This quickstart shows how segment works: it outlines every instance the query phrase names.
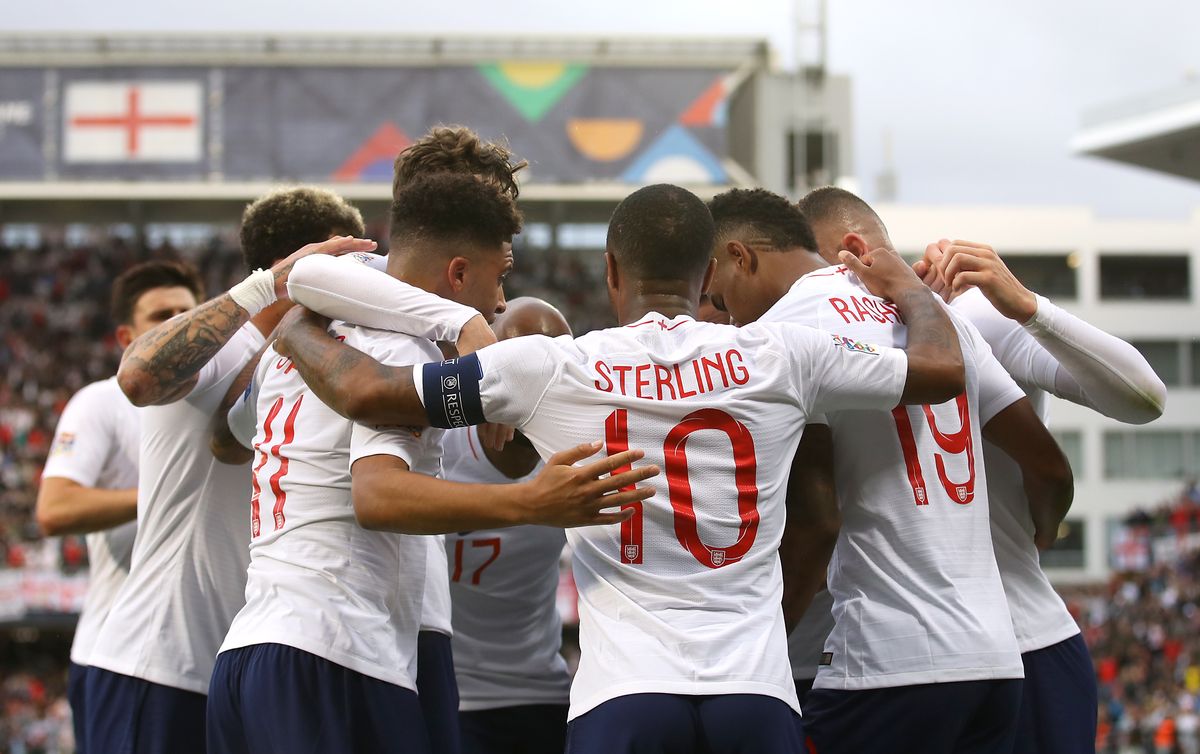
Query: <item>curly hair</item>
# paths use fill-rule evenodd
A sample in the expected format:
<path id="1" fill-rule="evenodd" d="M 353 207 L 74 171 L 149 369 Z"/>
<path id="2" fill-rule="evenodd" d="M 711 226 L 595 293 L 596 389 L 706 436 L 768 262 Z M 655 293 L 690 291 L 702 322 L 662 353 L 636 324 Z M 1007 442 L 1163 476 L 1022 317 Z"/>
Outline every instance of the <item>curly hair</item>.
<path id="1" fill-rule="evenodd" d="M 462 172 L 439 172 L 417 176 L 402 186 L 395 196 L 391 209 L 391 225 L 390 234 L 394 247 L 413 241 L 461 241 L 472 245 L 489 247 L 508 242 L 522 230 L 523 218 L 512 195 L 489 181 Z"/>
<path id="2" fill-rule="evenodd" d="M 269 267 L 307 244 L 323 241 L 335 235 L 348 234 L 358 236 L 364 235 L 365 228 L 361 213 L 340 196 L 328 190 L 312 187 L 296 187 L 277 190 L 264 195 L 247 206 L 242 217 L 240 239 L 244 260 L 249 270 Z"/>
<path id="3" fill-rule="evenodd" d="M 515 174 L 529 165 L 527 161 L 514 162 L 514 154 L 504 144 L 484 141 L 471 129 L 458 125 L 440 125 L 432 128 L 426 135 L 402 151 L 394 161 L 393 199 L 397 198 L 404 187 L 420 175 L 438 172 L 453 172 L 474 174 L 493 182 L 514 199 L 520 194 Z"/>
<path id="4" fill-rule="evenodd" d="M 817 244 L 813 230 L 804 213 L 786 198 L 764 189 L 732 189 L 715 196 L 708 204 L 716 226 L 716 234 L 719 239 L 741 228 L 750 228 L 757 235 L 766 238 L 771 248 L 783 251 L 798 248 L 816 252 Z"/>
<path id="5" fill-rule="evenodd" d="M 195 267 L 185 262 L 170 260 L 152 260 L 132 266 L 120 274 L 114 281 L 111 292 L 111 316 L 114 324 L 123 325 L 132 324 L 134 310 L 140 297 L 148 291 L 157 288 L 183 287 L 192 292 L 198 302 L 204 298 L 203 284 Z"/>

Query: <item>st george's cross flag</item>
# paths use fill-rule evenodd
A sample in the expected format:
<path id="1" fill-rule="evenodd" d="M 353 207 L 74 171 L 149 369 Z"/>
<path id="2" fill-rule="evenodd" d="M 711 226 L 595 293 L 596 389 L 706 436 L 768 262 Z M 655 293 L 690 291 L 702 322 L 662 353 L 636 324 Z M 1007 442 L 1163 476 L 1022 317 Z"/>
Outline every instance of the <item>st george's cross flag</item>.
<path id="1" fill-rule="evenodd" d="M 114 81 L 110 82 L 71 82 L 66 85 L 64 95 L 64 161 L 68 163 L 144 162 L 197 162 L 203 156 L 202 123 L 203 86 L 197 81 L 163 81 L 155 82 Z"/>

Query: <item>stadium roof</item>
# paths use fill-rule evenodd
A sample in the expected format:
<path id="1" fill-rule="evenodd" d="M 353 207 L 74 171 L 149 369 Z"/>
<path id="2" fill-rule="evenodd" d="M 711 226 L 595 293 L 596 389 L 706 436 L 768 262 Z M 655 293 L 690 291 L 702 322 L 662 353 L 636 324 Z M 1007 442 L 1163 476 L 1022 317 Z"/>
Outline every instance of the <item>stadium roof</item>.
<path id="1" fill-rule="evenodd" d="M 1069 144 L 1072 152 L 1104 158 L 1200 181 L 1200 79 L 1169 90 L 1129 99 L 1090 110 L 1084 114 L 1083 127 Z"/>
<path id="2" fill-rule="evenodd" d="M 764 39 L 732 37 L 586 36 L 569 34 L 508 36 L 435 35 L 290 33 L 282 34 L 242 33 L 48 33 L 0 33 L 0 65 L 13 66 L 45 65 L 110 65 L 151 63 L 158 65 L 340 65 L 373 66 L 469 64 L 496 59 L 515 60 L 565 59 L 596 65 L 668 65 L 674 67 L 767 66 L 771 49 Z"/>

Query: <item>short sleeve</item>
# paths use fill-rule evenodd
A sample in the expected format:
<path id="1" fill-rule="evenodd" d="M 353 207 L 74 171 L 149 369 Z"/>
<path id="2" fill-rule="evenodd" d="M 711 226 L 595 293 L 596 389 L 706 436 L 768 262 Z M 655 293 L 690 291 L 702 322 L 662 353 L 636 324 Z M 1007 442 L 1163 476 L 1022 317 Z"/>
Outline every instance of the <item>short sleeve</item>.
<path id="1" fill-rule="evenodd" d="M 907 356 L 902 350 L 868 343 L 822 330 L 795 325 L 787 327 L 785 333 L 795 362 L 799 368 L 793 371 L 796 392 L 808 413 L 828 413 L 841 410 L 864 409 L 890 410 L 899 403 L 907 378 Z"/>
<path id="2" fill-rule="evenodd" d="M 360 459 L 374 455 L 389 455 L 402 459 L 411 470 L 418 470 L 431 451 L 430 437 L 436 430 L 412 427 L 378 427 L 358 424 L 352 426 L 350 449 L 350 465 Z M 402 335 L 355 328 L 350 330 L 346 343 L 362 351 L 386 366 L 407 366 L 426 362 L 436 350 L 427 340 L 430 351 L 417 346 L 417 339 Z M 433 444 L 440 449 L 440 440 Z"/>
<path id="3" fill-rule="evenodd" d="M 265 365 L 278 356 L 273 349 L 266 349 L 245 390 L 229 410 L 227 417 L 227 422 L 232 435 L 240 444 L 249 449 L 253 449 L 253 441 L 257 431 L 257 403 L 264 376 Z"/>
<path id="4" fill-rule="evenodd" d="M 468 385 L 467 375 L 449 374 L 442 364 L 426 364 L 421 370 L 414 370 L 417 391 L 424 402 L 431 419 L 444 412 L 429 403 L 437 400 L 469 405 L 477 399 L 484 421 L 522 427 L 528 422 L 561 368 L 562 360 L 552 339 L 542 335 L 531 335 L 506 340 L 486 347 L 473 354 L 478 360 L 478 387 Z M 439 420 L 434 426 L 444 426 Z"/>
<path id="5" fill-rule="evenodd" d="M 86 388 L 74 396 L 67 404 L 56 428 L 54 439 L 43 473 L 43 477 L 67 478 L 85 487 L 94 487 L 98 482 L 106 461 L 116 442 L 111 409 L 101 393 L 92 388 Z"/>
<path id="6" fill-rule="evenodd" d="M 981 425 L 985 425 L 1000 412 L 1026 395 L 996 358 L 988 344 L 978 329 L 970 322 L 952 311 L 951 317 L 963 343 L 973 352 L 978 378 L 978 412 Z"/>

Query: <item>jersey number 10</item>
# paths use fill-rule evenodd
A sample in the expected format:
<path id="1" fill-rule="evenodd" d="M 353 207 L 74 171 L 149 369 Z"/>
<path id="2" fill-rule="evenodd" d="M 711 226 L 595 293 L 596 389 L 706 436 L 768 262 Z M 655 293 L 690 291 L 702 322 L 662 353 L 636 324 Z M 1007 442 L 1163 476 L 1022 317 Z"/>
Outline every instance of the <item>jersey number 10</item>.
<path id="1" fill-rule="evenodd" d="M 727 413 L 718 409 L 706 408 L 688 414 L 666 434 L 663 447 L 665 470 L 676 539 L 701 564 L 710 568 L 718 568 L 738 561 L 744 557 L 753 545 L 759 524 L 757 476 L 757 464 L 753 439 L 748 429 Z M 737 491 L 737 508 L 740 520 L 737 538 L 731 546 L 715 547 L 703 542 L 699 535 L 689 470 L 686 444 L 690 434 L 702 430 L 713 430 L 725 433 L 730 440 L 734 464 L 734 480 Z M 635 511 L 633 516 L 621 524 L 620 559 L 623 564 L 641 564 L 643 560 L 643 502 L 636 502 L 621 507 Z M 628 410 L 618 409 L 608 416 L 605 422 L 606 448 L 609 456 L 628 450 Z M 629 470 L 629 465 L 611 472 L 617 474 Z"/>

